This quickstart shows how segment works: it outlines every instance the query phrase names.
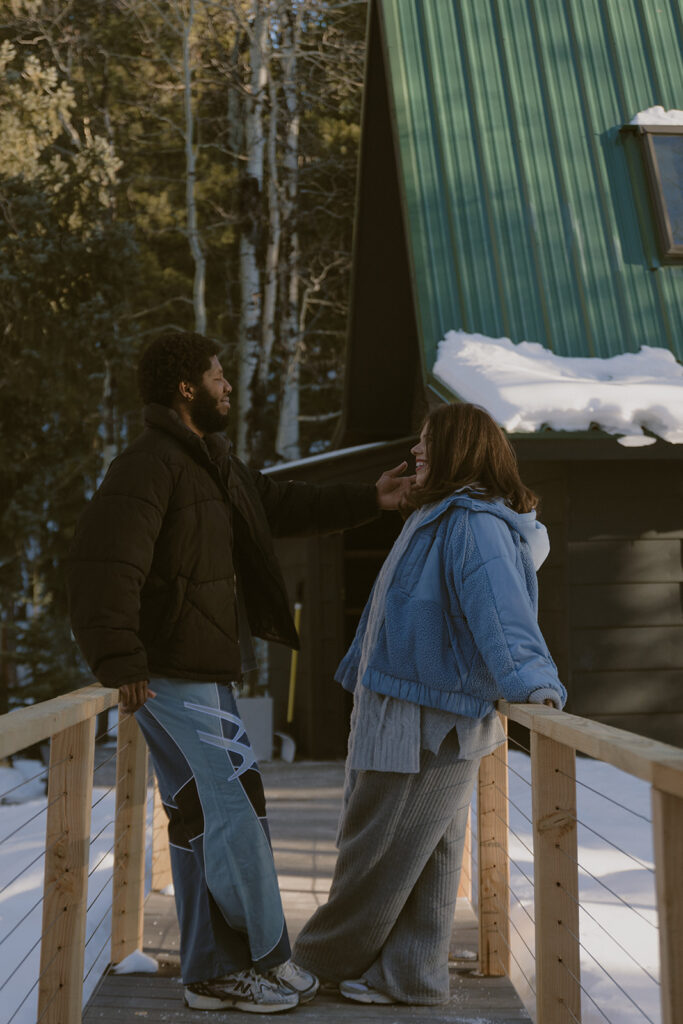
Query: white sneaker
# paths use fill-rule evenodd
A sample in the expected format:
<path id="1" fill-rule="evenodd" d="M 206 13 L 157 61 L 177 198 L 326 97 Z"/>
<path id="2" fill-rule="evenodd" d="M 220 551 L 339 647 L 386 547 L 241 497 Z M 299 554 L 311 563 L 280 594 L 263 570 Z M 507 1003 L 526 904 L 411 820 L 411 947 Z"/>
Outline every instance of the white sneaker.
<path id="1" fill-rule="evenodd" d="M 185 1004 L 190 1008 L 202 1010 L 215 1010 L 232 1009 L 256 1013 L 275 1013 L 295 1008 L 299 1002 L 299 996 L 292 988 L 281 985 L 251 969 L 236 973 L 222 978 L 185 985 L 184 990 Z"/>
<path id="2" fill-rule="evenodd" d="M 268 971 L 267 977 L 296 992 L 302 1005 L 313 1000 L 319 989 L 319 980 L 315 975 L 299 966 L 291 959 Z"/>
<path id="3" fill-rule="evenodd" d="M 352 980 L 344 980 L 339 983 L 339 991 L 345 998 L 362 1003 L 385 1004 L 393 1004 L 397 1001 L 391 997 L 373 988 L 363 978 Z"/>

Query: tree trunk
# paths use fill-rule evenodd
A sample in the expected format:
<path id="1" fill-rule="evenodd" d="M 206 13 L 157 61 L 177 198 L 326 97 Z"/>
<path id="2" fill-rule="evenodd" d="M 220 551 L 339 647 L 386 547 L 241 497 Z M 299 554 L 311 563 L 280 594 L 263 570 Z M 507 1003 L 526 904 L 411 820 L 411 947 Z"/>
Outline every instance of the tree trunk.
<path id="1" fill-rule="evenodd" d="M 183 65 L 184 134 L 186 173 L 186 204 L 187 234 L 194 265 L 193 302 L 196 331 L 203 335 L 206 331 L 206 315 L 205 292 L 206 263 L 199 233 L 196 204 L 196 151 L 194 141 L 194 115 L 192 99 L 192 72 L 191 39 L 195 9 L 194 0 L 190 0 L 188 16 L 184 19 L 182 40 Z"/>
<path id="2" fill-rule="evenodd" d="M 245 133 L 246 165 L 241 184 L 241 232 L 239 252 L 242 309 L 238 345 L 237 391 L 238 413 L 236 446 L 238 455 L 248 461 L 251 457 L 251 435 L 261 347 L 260 329 L 262 309 L 261 279 L 258 262 L 258 244 L 261 219 L 264 165 L 263 106 L 265 90 L 268 84 L 269 68 L 267 58 L 268 32 L 268 19 L 262 0 L 254 0 L 251 47 L 251 70 L 250 83 L 245 102 Z"/>
<path id="3" fill-rule="evenodd" d="M 269 95 L 269 114 L 266 153 L 266 177 L 268 233 L 263 276 L 263 299 L 261 337 L 261 349 L 253 392 L 253 407 L 251 421 L 250 453 L 255 464 L 262 465 L 267 458 L 272 456 L 272 437 L 268 438 L 267 403 L 272 355 L 276 336 L 276 312 L 278 292 L 281 231 L 281 217 L 278 179 L 277 146 L 278 118 L 278 92 L 274 77 L 271 73 L 268 81 Z"/>
<path id="4" fill-rule="evenodd" d="M 284 222 L 288 240 L 286 269 L 287 285 L 282 328 L 282 340 L 285 357 L 276 445 L 277 452 L 288 461 L 300 457 L 299 413 L 301 340 L 299 326 L 299 243 L 296 219 L 296 206 L 298 194 L 298 171 L 300 115 L 297 82 L 297 52 L 301 30 L 301 7 L 286 4 L 282 7 L 283 39 L 283 91 L 287 120 L 283 164 L 285 181 Z"/>
<path id="5" fill-rule="evenodd" d="M 269 78 L 270 112 L 267 152 L 268 176 L 267 194 L 268 198 L 269 228 L 269 238 L 266 252 L 263 309 L 262 354 L 259 369 L 259 383 L 262 394 L 266 394 L 272 352 L 275 336 L 275 316 L 278 281 L 278 269 L 281 233 L 281 221 L 278 179 L 277 151 L 278 103 L 276 87 L 272 75 Z"/>

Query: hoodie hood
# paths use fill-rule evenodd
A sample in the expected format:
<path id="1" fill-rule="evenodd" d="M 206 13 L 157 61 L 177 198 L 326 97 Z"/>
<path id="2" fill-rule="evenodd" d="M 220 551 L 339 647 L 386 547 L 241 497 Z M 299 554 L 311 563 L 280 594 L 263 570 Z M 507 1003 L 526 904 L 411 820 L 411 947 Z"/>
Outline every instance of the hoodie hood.
<path id="1" fill-rule="evenodd" d="M 462 492 L 456 492 L 437 504 L 430 515 L 426 517 L 425 522 L 441 515 L 453 506 L 463 507 L 475 513 L 485 512 L 496 515 L 505 521 L 509 528 L 517 532 L 529 547 L 536 572 L 546 559 L 550 549 L 548 533 L 544 525 L 537 520 L 535 509 L 527 513 L 518 513 L 506 506 L 502 498 L 492 501 L 479 499 Z"/>

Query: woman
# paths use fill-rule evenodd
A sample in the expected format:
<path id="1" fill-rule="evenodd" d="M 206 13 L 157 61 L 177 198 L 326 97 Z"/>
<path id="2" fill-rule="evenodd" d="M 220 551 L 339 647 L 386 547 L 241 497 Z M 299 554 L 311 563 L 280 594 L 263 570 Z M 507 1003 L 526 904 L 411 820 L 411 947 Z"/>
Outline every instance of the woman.
<path id="1" fill-rule="evenodd" d="M 567 695 L 536 622 L 537 596 L 536 571 L 550 550 L 545 529 L 536 519 L 537 498 L 521 481 L 512 447 L 488 413 L 473 405 L 441 406 L 428 415 L 415 448 L 416 482 L 409 503 L 412 510 L 377 579 L 352 644 L 338 670 L 337 680 L 354 693 L 344 804 L 339 833 L 339 853 L 329 899 L 306 924 L 295 946 L 294 961 L 339 986 L 342 995 L 357 1002 L 435 1004 L 449 999 L 448 954 L 469 805 L 480 759 L 505 740 L 494 701 L 564 704 Z"/>

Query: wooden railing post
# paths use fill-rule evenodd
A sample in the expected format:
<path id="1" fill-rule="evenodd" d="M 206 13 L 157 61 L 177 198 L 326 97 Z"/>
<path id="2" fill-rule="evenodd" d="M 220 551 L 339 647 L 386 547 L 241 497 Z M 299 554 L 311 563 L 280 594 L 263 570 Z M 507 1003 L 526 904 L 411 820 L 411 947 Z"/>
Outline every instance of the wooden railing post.
<path id="1" fill-rule="evenodd" d="M 37 1019 L 43 1024 L 77 1024 L 81 1021 L 90 838 L 95 729 L 95 719 L 90 719 L 55 734 L 51 742 L 46 831 L 45 879 Z"/>
<path id="2" fill-rule="evenodd" d="M 581 1019 L 579 922 L 576 810 L 575 749 L 531 731 L 532 810 L 534 843 L 534 882 L 537 1024 L 571 1024 Z"/>
<path id="3" fill-rule="evenodd" d="M 683 799 L 652 787 L 652 803 L 657 902 L 659 918 L 660 968 L 662 1024 L 678 1024 L 683 1018 L 683 917 L 683 888 L 681 884 L 681 866 L 683 862 Z"/>
<path id="4" fill-rule="evenodd" d="M 478 792 L 478 861 L 479 883 L 479 960 L 481 973 L 486 976 L 501 976 L 509 973 L 509 898 L 507 742 L 482 760 L 479 769 Z"/>
<path id="5" fill-rule="evenodd" d="M 160 891 L 167 887 L 172 881 L 168 835 L 168 817 L 162 803 L 157 782 L 155 776 L 154 785 L 154 802 L 152 840 L 152 881 L 151 886 L 154 891 Z"/>
<path id="6" fill-rule="evenodd" d="M 147 770 L 147 749 L 141 732 L 133 715 L 125 715 L 120 712 L 118 728 L 115 841 L 113 880 L 111 962 L 118 963 L 137 949 L 142 949 L 143 937 L 143 920 Z"/>
<path id="7" fill-rule="evenodd" d="M 472 899 L 472 842 L 471 819 L 471 807 L 468 814 L 460 877 L 457 898 L 464 898 L 471 903 Z"/>

